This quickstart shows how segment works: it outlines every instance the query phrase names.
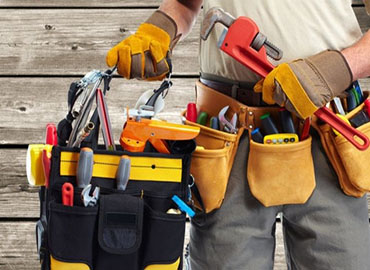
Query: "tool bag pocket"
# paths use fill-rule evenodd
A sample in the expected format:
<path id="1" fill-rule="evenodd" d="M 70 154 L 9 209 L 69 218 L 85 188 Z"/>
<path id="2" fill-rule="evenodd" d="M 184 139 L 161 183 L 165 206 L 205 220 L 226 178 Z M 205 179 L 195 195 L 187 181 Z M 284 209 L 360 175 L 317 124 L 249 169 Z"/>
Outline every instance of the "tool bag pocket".
<path id="1" fill-rule="evenodd" d="M 313 125 L 320 135 L 322 144 L 327 155 L 333 167 L 337 174 L 340 185 L 344 193 L 350 196 L 356 197 L 358 198 L 364 196 L 366 192 L 370 192 L 370 182 L 368 174 L 368 166 L 370 158 L 370 148 L 363 151 L 359 150 L 348 141 L 341 135 L 336 135 L 328 124 L 322 123 L 316 119 L 313 123 Z M 370 121 L 358 127 L 357 129 L 370 138 Z M 350 119 L 364 109 L 364 105 L 363 103 L 344 117 Z M 367 97 L 369 93 L 365 92 L 366 96 Z"/>
<path id="2" fill-rule="evenodd" d="M 98 240 L 99 246 L 97 253 L 95 269 L 114 269 L 120 265 L 124 265 L 126 269 L 139 269 L 139 253 L 138 251 L 142 241 L 144 203 L 142 198 L 121 194 L 113 194 L 111 195 L 105 195 L 100 198 Z"/>
<path id="3" fill-rule="evenodd" d="M 251 140 L 248 161 L 247 178 L 252 195 L 256 198 L 266 207 L 271 206 L 287 204 L 303 204 L 309 199 L 315 187 L 315 181 L 313 161 L 311 151 L 311 136 L 307 139 L 296 143 L 276 145 L 265 144 L 257 143 Z"/>
<path id="4" fill-rule="evenodd" d="M 97 207 L 84 207 L 76 206 L 72 207 L 63 205 L 52 201 L 49 205 L 48 234 L 48 244 L 51 257 L 50 260 L 50 264 L 51 270 L 78 269 L 80 270 L 93 269 L 93 250 L 96 242 L 98 209 Z"/>
<path id="5" fill-rule="evenodd" d="M 180 211 L 171 198 L 176 195 L 185 202 L 189 196 L 190 154 L 131 153 L 120 151 L 94 150 L 93 174 L 90 183 L 94 186 L 100 187 L 100 194 L 96 206 L 88 207 L 82 207 L 81 193 L 82 189 L 76 187 L 76 173 L 79 157 L 78 149 L 59 147 L 53 147 L 50 183 L 46 198 L 47 202 L 51 202 L 47 212 L 48 222 L 47 226 L 48 236 L 48 243 L 46 248 L 50 251 L 50 270 L 68 270 L 72 269 L 85 270 L 121 269 L 138 270 L 164 269 L 175 270 L 182 269 L 182 256 L 185 232 L 186 215 Z M 126 190 L 117 190 L 115 178 L 120 158 L 123 154 L 130 156 L 131 164 L 130 175 Z M 62 196 L 61 188 L 66 181 L 74 185 L 74 199 L 73 206 L 66 206 L 61 204 Z M 166 213 L 170 209 L 174 214 Z"/>
<path id="6" fill-rule="evenodd" d="M 144 213 L 143 246 L 143 251 L 142 268 L 147 270 L 152 269 L 161 269 L 176 270 L 181 268 L 185 229 L 186 218 L 185 214 L 178 212 L 172 213 L 155 210 L 148 204 L 146 204 Z"/>

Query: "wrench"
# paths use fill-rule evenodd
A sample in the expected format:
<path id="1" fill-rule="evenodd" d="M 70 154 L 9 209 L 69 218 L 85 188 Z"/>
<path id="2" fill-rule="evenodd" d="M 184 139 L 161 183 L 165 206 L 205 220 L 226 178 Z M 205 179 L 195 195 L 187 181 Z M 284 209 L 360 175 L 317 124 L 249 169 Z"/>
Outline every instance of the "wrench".
<path id="1" fill-rule="evenodd" d="M 96 206 L 99 198 L 100 192 L 100 188 L 96 186 L 91 196 L 90 195 L 91 190 L 93 185 L 89 184 L 82 190 L 81 194 L 81 198 L 85 207 L 91 207 Z"/>
<path id="2" fill-rule="evenodd" d="M 237 122 L 237 115 L 235 112 L 231 120 L 230 122 L 226 117 L 226 112 L 228 111 L 229 107 L 230 106 L 225 106 L 224 108 L 220 110 L 218 117 L 219 118 L 220 130 L 224 130 L 225 131 L 236 134 L 238 129 L 236 128 Z"/>

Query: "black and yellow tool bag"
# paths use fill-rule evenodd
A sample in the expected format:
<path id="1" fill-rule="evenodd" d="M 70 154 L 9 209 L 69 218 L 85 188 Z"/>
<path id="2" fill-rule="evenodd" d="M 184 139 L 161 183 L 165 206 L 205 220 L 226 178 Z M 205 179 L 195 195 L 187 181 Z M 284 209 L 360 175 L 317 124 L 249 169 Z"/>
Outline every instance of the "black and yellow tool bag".
<path id="1" fill-rule="evenodd" d="M 121 269 L 134 270 L 138 269 L 153 270 L 173 270 L 182 269 L 182 258 L 184 241 L 186 217 L 184 213 L 177 211 L 168 211 L 178 208 L 171 198 L 176 195 L 186 202 L 189 194 L 188 189 L 190 161 L 190 154 L 133 153 L 120 151 L 94 150 L 93 176 L 90 184 L 100 187 L 100 196 L 96 206 L 84 207 L 81 197 L 81 188 L 76 187 L 76 173 L 79 156 L 79 148 L 53 147 L 52 156 L 50 179 L 48 188 L 42 187 L 40 191 L 41 209 L 41 217 L 37 225 L 38 245 L 42 270 L 108 270 Z M 117 190 L 115 177 L 120 158 L 123 154 L 131 156 L 131 167 L 129 180 L 126 190 Z M 62 204 L 62 185 L 69 181 L 74 187 L 74 196 L 73 207 Z"/>

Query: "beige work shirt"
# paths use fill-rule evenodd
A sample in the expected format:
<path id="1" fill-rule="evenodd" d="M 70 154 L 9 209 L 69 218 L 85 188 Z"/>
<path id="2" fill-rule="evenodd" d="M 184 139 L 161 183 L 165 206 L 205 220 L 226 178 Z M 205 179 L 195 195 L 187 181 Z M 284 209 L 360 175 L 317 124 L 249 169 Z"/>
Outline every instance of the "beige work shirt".
<path id="1" fill-rule="evenodd" d="M 250 17 L 255 21 L 259 28 L 261 33 L 267 36 L 268 40 L 278 47 L 283 50 L 283 57 L 279 62 L 273 61 L 269 58 L 274 65 L 299 58 L 303 58 L 320 52 L 327 49 L 333 49 L 340 50 L 353 44 L 361 37 L 361 31 L 351 5 L 351 0 L 205 0 L 203 7 L 204 14 L 212 7 L 220 7 L 235 17 L 244 16 Z M 237 81 L 257 82 L 258 77 L 251 72 L 245 67 L 221 51 L 217 46 L 218 40 L 222 32 L 225 27 L 221 24 L 217 24 L 209 37 L 207 41 L 201 41 L 200 46 L 200 65 L 201 73 L 210 74 L 219 76 Z"/>

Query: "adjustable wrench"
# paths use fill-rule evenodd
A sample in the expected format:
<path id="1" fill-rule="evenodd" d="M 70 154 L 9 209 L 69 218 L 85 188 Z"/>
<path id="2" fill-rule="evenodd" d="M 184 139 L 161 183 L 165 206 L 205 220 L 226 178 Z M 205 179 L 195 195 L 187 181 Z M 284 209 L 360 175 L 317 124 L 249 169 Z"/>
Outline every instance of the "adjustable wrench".
<path id="1" fill-rule="evenodd" d="M 220 126 L 220 129 L 226 131 L 230 133 L 237 133 L 237 127 L 236 129 L 237 123 L 237 114 L 235 113 L 234 112 L 233 116 L 230 121 L 227 119 L 225 115 L 229 108 L 229 106 L 225 106 L 224 108 L 220 110 L 218 117 Z"/>
<path id="2" fill-rule="evenodd" d="M 100 188 L 96 186 L 93 191 L 92 195 L 90 195 L 92 187 L 92 186 L 93 185 L 89 184 L 82 190 L 81 194 L 81 198 L 85 207 L 91 207 L 96 206 L 99 198 L 100 192 Z"/>
<path id="3" fill-rule="evenodd" d="M 205 16 L 201 29 L 201 38 L 206 41 L 215 24 L 219 21 L 229 29 L 225 29 L 219 40 L 218 45 L 220 49 L 262 77 L 266 77 L 267 75 L 274 67 L 267 59 L 267 55 L 277 60 L 281 59 L 282 53 L 276 46 L 267 41 L 266 37 L 260 33 L 258 28 L 254 21 L 246 17 L 240 17 L 236 19 L 233 16 L 219 8 L 215 7 L 210 9 Z M 347 124 L 337 117 L 331 110 L 326 107 L 322 107 L 315 112 L 315 115 L 340 133 L 351 143 L 357 148 L 362 151 L 368 148 L 370 143 L 369 139 L 366 135 Z M 355 138 L 357 136 L 357 142 Z M 360 140 L 362 144 L 358 142 Z"/>

